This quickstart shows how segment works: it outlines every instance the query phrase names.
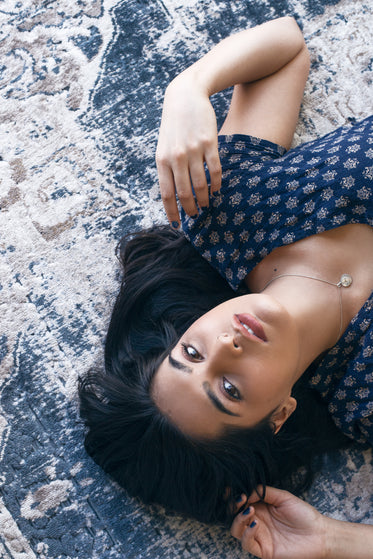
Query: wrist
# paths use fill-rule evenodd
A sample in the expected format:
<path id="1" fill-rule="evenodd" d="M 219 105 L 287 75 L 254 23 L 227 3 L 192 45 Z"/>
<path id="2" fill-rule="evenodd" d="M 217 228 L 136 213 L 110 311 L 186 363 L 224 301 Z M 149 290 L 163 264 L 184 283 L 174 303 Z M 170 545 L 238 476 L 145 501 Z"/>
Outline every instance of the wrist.
<path id="1" fill-rule="evenodd" d="M 174 92 L 179 95 L 180 93 L 185 94 L 193 93 L 193 95 L 199 94 L 207 98 L 209 98 L 212 93 L 211 93 L 208 85 L 201 74 L 195 66 L 196 65 L 192 65 L 179 74 L 171 81 L 167 87 L 166 92 Z"/>
<path id="2" fill-rule="evenodd" d="M 321 558 L 324 559 L 330 559 L 333 557 L 332 552 L 334 545 L 334 541 L 336 537 L 335 533 L 336 526 L 332 518 L 321 515 L 321 520 L 319 525 L 322 547 L 321 546 L 322 551 Z"/>
<path id="3" fill-rule="evenodd" d="M 355 545 L 350 546 L 354 539 L 354 534 L 350 532 L 350 526 L 353 529 L 359 525 L 352 525 L 347 522 L 326 517 L 324 517 L 324 523 L 325 536 L 324 559 L 349 559 L 352 557 L 358 559 L 361 555 L 353 555 Z M 357 548 L 356 551 L 358 553 Z"/>
<path id="4" fill-rule="evenodd" d="M 325 559 L 371 559 L 373 546 L 373 527 L 370 525 L 360 524 L 337 520 L 330 518 L 324 517 L 324 528 L 326 537 L 325 542 Z"/>
<path id="5" fill-rule="evenodd" d="M 324 559 L 348 559 L 352 556 L 350 546 L 351 542 L 350 525 L 348 522 L 337 520 L 332 518 L 324 517 L 325 543 L 324 551 L 325 549 Z M 356 559 L 359 557 L 357 554 Z"/>

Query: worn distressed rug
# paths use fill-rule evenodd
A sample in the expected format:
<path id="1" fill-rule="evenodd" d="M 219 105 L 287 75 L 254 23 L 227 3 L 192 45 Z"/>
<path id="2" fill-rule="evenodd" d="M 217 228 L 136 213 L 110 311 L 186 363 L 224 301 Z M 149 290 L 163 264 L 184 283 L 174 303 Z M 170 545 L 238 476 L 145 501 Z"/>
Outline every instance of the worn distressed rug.
<path id="1" fill-rule="evenodd" d="M 77 412 L 76 377 L 92 365 L 102 363 L 104 338 L 110 311 L 118 285 L 118 266 L 113 253 L 118 239 L 129 230 L 165 220 L 157 186 L 154 157 L 163 93 L 169 80 L 226 35 L 280 15 L 293 14 L 302 27 L 311 51 L 312 67 L 295 143 L 315 138 L 352 119 L 364 118 L 373 110 L 373 6 L 371 0 L 93 0 L 1 0 L 0 5 L 0 179 L 0 446 L 0 557 L 16 559 L 96 558 L 157 559 L 175 558 L 236 559 L 246 556 L 224 530 L 204 525 L 143 506 L 122 491 L 100 471 L 83 450 L 83 431 Z M 373 523 L 373 451 L 358 447 L 328 458 L 307 497 L 322 512 L 340 519 Z M 221 123 L 228 104 L 227 95 L 219 95 L 214 102 Z"/>

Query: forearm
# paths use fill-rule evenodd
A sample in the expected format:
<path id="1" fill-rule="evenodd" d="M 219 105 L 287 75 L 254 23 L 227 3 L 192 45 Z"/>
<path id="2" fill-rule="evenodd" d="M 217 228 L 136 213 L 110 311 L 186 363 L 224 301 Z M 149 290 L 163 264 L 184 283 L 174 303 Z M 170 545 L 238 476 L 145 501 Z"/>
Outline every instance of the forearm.
<path id="1" fill-rule="evenodd" d="M 358 524 L 340 521 L 329 518 L 326 518 L 325 529 L 325 559 L 372 559 L 373 555 L 373 525 Z"/>
<path id="2" fill-rule="evenodd" d="M 252 82 L 269 75 L 280 69 L 293 59 L 305 46 L 302 34 L 294 19 L 290 17 L 279 18 L 228 37 L 219 43 L 203 57 L 178 76 L 174 81 L 178 81 L 181 78 L 189 77 L 205 91 L 209 96 L 236 84 Z"/>
<path id="3" fill-rule="evenodd" d="M 262 87 L 262 93 L 267 93 L 258 114 L 264 114 L 267 125 L 271 130 L 270 140 L 286 145 L 291 143 L 295 118 L 290 115 L 298 114 L 300 99 L 304 84 L 304 71 L 300 65 L 287 64 L 300 59 L 296 56 L 305 52 L 305 44 L 301 32 L 293 18 L 287 17 L 268 22 L 224 39 L 207 54 L 176 77 L 168 86 L 165 95 L 156 156 L 161 195 L 168 218 L 173 227 L 179 227 L 180 219 L 176 196 L 186 213 L 191 217 L 198 215 L 199 210 L 209 206 L 209 195 L 219 191 L 221 186 L 221 168 L 218 150 L 218 133 L 215 113 L 209 98 L 213 94 L 234 85 L 258 82 Z M 270 100 L 275 95 L 273 83 L 281 83 L 282 96 L 289 106 L 280 119 Z M 259 80 L 267 76 L 278 77 L 271 85 Z M 255 128 L 256 135 L 266 137 L 264 125 Z M 204 163 L 208 166 L 211 184 L 207 184 Z M 276 119 L 276 130 L 271 124 Z M 281 103 L 281 116 L 284 111 Z M 269 111 L 263 109 L 266 104 Z M 281 68 L 286 75 L 282 75 Z"/>

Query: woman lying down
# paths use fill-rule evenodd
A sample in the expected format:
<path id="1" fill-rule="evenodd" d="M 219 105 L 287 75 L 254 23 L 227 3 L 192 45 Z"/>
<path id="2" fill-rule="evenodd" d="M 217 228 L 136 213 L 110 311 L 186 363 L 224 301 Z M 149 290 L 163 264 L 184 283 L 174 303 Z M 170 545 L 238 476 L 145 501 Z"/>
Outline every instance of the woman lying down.
<path id="1" fill-rule="evenodd" d="M 242 541 L 242 548 L 263 559 L 373 558 L 373 527 L 338 521 L 325 517 L 296 496 L 310 484 L 320 454 L 346 445 L 352 440 L 373 442 L 373 229 L 372 191 L 373 175 L 373 118 L 337 130 L 315 141 L 290 149 L 309 68 L 308 50 L 293 18 L 285 17 L 231 36 L 174 79 L 166 90 L 156 158 L 162 199 L 171 226 L 157 226 L 122 239 L 119 249 L 123 267 L 123 282 L 113 310 L 105 347 L 105 372 L 90 372 L 80 383 L 81 413 L 87 426 L 86 449 L 96 462 L 130 493 L 148 503 L 157 503 L 204 521 L 231 524 L 231 534 Z M 228 115 L 218 135 L 215 115 L 209 99 L 210 95 L 235 85 Z"/>

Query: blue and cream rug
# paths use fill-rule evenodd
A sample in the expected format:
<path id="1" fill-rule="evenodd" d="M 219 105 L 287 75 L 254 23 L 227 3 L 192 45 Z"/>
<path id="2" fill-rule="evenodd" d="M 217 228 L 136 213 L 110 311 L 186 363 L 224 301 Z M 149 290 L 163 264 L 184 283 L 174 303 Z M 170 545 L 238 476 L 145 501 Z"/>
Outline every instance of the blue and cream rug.
<path id="1" fill-rule="evenodd" d="M 129 230 L 165 220 L 157 187 L 154 157 L 163 93 L 169 80 L 226 35 L 279 15 L 294 14 L 303 28 L 311 52 L 312 68 L 295 142 L 310 140 L 352 119 L 361 119 L 373 111 L 373 6 L 371 0 L 122 0 L 1 0 L 0 5 L 0 207 L 0 551 L 1 559 L 113 558 L 141 559 L 239 559 L 245 555 L 224 530 L 203 525 L 142 506 L 114 485 L 83 452 L 83 435 L 77 412 L 76 378 L 93 364 L 102 362 L 105 331 L 118 285 L 118 268 L 114 254 L 117 239 Z M 373 451 L 357 447 L 326 460 L 323 472 L 318 476 L 307 498 L 322 511 L 339 519 L 373 523 Z M 214 100 L 220 123 L 227 106 L 227 95 L 220 95 Z"/>

